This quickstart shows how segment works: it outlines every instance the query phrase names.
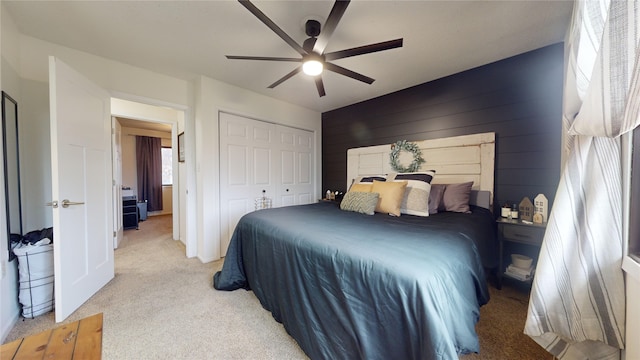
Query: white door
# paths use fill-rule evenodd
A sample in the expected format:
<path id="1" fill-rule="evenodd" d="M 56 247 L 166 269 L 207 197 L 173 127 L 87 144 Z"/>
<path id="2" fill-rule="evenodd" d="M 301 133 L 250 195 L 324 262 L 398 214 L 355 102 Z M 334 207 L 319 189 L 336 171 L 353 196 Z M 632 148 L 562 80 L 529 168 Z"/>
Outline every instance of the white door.
<path id="1" fill-rule="evenodd" d="M 277 190 L 274 180 L 274 174 L 278 172 L 277 163 L 273 158 L 275 135 L 275 125 L 226 113 L 220 113 L 219 117 L 220 137 L 220 218 L 221 254 L 225 255 L 234 229 L 241 217 L 255 208 L 255 199 L 264 196 L 275 199 L 274 195 Z M 275 202 L 272 206 L 279 206 Z"/>
<path id="2" fill-rule="evenodd" d="M 122 128 L 116 118 L 112 117 L 111 119 L 112 129 L 114 129 L 112 136 L 112 155 L 113 197 L 113 229 L 115 229 L 116 233 L 114 237 L 114 249 L 117 249 L 124 236 L 123 234 L 122 193 L 122 148 L 121 144 L 122 132 Z"/>
<path id="3" fill-rule="evenodd" d="M 278 184 L 278 200 L 280 206 L 299 205 L 313 202 L 313 166 L 312 162 L 313 136 L 312 132 L 284 126 L 277 126 L 278 145 L 278 149 L 280 165 L 280 176 L 276 180 Z"/>
<path id="4" fill-rule="evenodd" d="M 226 254 L 230 239 L 240 218 L 247 213 L 255 209 L 255 199 L 262 196 L 265 189 L 265 196 L 271 199 L 273 207 L 306 204 L 315 201 L 313 197 L 313 132 L 275 124 L 221 112 L 219 116 L 220 136 L 220 217 L 221 254 Z"/>
<path id="5" fill-rule="evenodd" d="M 111 141 L 110 100 L 109 94 L 56 58 L 49 57 L 52 176 L 55 288 L 55 306 L 56 322 L 61 322 L 114 277 L 114 272 Z"/>

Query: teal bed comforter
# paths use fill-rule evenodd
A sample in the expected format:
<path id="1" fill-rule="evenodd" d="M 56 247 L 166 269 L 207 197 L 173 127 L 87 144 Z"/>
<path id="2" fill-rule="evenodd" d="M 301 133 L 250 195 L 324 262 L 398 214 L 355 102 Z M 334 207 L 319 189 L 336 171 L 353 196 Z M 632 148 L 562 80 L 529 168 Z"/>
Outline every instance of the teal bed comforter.
<path id="1" fill-rule="evenodd" d="M 484 269 L 495 265 L 495 234 L 493 218 L 488 210 L 472 206 L 472 214 L 450 213 L 446 212 L 424 217 L 405 215 L 394 217 L 384 214 L 370 216 L 341 210 L 331 202 L 256 211 L 245 215 L 237 225 L 225 258 L 222 270 L 214 275 L 214 287 L 219 290 L 251 289 L 261 303 L 298 343 L 311 359 L 456 359 L 461 354 L 480 351 L 475 327 L 482 305 L 488 302 L 489 296 Z"/>

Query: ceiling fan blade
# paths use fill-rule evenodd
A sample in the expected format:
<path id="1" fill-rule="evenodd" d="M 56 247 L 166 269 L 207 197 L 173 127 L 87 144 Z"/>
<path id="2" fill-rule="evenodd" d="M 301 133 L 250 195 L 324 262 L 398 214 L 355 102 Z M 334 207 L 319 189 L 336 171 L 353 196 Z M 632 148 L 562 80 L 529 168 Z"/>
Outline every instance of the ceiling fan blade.
<path id="1" fill-rule="evenodd" d="M 313 47 L 313 51 L 318 54 L 322 54 L 326 47 L 328 43 L 328 41 L 331 37 L 338 24 L 350 2 L 350 0 L 337 0 L 334 4 L 330 13 Z"/>
<path id="2" fill-rule="evenodd" d="M 376 80 L 366 76 L 347 69 L 345 68 L 331 63 L 325 62 L 324 65 L 325 69 L 338 73 L 357 80 L 364 82 L 368 84 L 371 84 Z"/>
<path id="3" fill-rule="evenodd" d="M 320 97 L 324 96 L 326 95 L 322 79 L 320 75 L 319 75 L 315 77 L 315 81 L 318 93 Z"/>
<path id="4" fill-rule="evenodd" d="M 272 84 L 267 87 L 269 88 L 274 88 L 285 81 L 292 77 L 298 73 L 302 70 L 302 66 L 298 66 L 292 71 L 284 76 L 283 77 Z"/>
<path id="5" fill-rule="evenodd" d="M 383 42 L 357 47 L 343 50 L 324 54 L 325 58 L 327 61 L 339 59 L 354 56 L 360 55 L 402 47 L 403 43 L 403 38 Z"/>
<path id="6" fill-rule="evenodd" d="M 255 16 L 274 32 L 288 44 L 301 55 L 305 55 L 308 53 L 280 28 L 260 10 L 253 4 L 248 0 L 237 0 Z"/>
<path id="7" fill-rule="evenodd" d="M 226 55 L 227 60 L 228 59 L 250 60 L 256 60 L 277 61 L 285 61 L 296 62 L 300 62 L 303 60 L 300 58 L 296 58 L 274 57 L 270 57 L 248 56 L 240 56 Z"/>

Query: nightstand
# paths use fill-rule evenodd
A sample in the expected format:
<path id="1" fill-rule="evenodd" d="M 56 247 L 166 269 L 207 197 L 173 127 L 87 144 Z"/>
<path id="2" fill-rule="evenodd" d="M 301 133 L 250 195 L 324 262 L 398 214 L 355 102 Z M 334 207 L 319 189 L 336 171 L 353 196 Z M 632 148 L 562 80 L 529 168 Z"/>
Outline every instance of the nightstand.
<path id="1" fill-rule="evenodd" d="M 496 221 L 498 229 L 499 247 L 499 265 L 497 275 L 497 288 L 501 290 L 502 284 L 502 279 L 505 270 L 503 249 L 505 242 L 509 242 L 525 244 L 531 246 L 536 247 L 539 252 L 546 228 L 546 223 L 540 224 L 530 224 L 524 223 L 520 220 L 516 219 L 498 218 Z M 534 259 L 534 265 L 537 260 L 537 255 Z"/>
<path id="2" fill-rule="evenodd" d="M 139 217 L 137 203 L 137 195 L 132 195 L 130 196 L 123 196 L 122 198 L 123 208 L 122 212 L 123 218 L 123 228 L 124 230 L 133 228 L 138 229 L 138 223 Z"/>
<path id="3" fill-rule="evenodd" d="M 338 206 L 340 205 L 341 201 L 341 199 L 339 200 L 330 199 L 322 198 L 323 199 L 319 199 L 318 202 L 323 202 L 335 204 Z"/>

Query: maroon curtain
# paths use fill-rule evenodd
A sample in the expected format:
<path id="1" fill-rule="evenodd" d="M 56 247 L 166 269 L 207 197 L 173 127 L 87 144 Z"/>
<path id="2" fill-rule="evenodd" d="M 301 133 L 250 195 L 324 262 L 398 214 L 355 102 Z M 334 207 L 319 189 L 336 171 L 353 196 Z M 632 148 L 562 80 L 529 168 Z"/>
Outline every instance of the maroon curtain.
<path id="1" fill-rule="evenodd" d="M 162 194 L 162 169 L 161 146 L 161 139 L 156 137 L 136 136 L 136 152 L 137 174 L 138 201 L 142 201 L 147 200 L 147 211 L 158 211 L 163 209 Z"/>

